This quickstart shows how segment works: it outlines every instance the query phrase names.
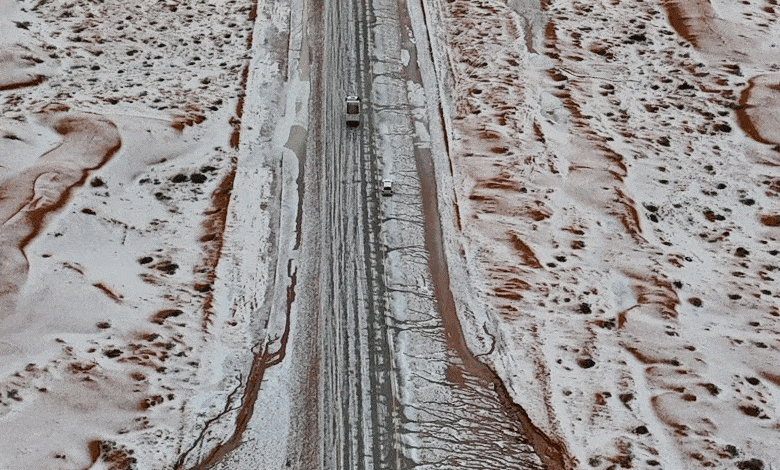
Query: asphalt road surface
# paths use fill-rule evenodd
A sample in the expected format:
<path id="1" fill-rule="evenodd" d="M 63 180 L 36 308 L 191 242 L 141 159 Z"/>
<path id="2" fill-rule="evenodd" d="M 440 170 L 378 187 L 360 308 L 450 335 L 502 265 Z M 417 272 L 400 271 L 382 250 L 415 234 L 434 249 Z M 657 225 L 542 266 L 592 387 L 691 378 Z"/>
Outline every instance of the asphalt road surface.
<path id="1" fill-rule="evenodd" d="M 322 147 L 319 160 L 311 163 L 320 178 L 319 195 L 319 232 L 322 236 L 320 264 L 320 317 L 322 424 L 322 468 L 341 469 L 400 468 L 400 454 L 397 407 L 392 384 L 392 359 L 387 333 L 381 245 L 379 241 L 379 197 L 377 183 L 377 157 L 373 150 L 370 113 L 365 105 L 361 124 L 353 128 L 344 125 L 345 95 L 354 94 L 365 98 L 371 96 L 369 46 L 365 5 L 360 1 L 326 0 L 323 7 L 324 34 L 321 76 L 323 93 L 319 96 L 322 115 L 318 133 Z"/>
<path id="2" fill-rule="evenodd" d="M 468 351 L 453 307 L 438 218 L 435 181 L 427 132 L 425 101 L 418 101 L 422 86 L 406 4 L 383 0 L 326 0 L 311 7 L 308 26 L 312 56 L 310 133 L 303 167 L 301 259 L 316 267 L 298 270 L 297 285 L 309 287 L 308 304 L 297 307 L 316 327 L 311 338 L 313 363 L 308 393 L 317 397 L 306 409 L 308 438 L 319 440 L 318 452 L 300 451 L 313 457 L 299 467 L 328 470 L 395 469 L 559 468 L 543 436 L 531 428 L 521 409 L 513 405 L 498 378 Z M 345 96 L 362 96 L 363 108 L 360 126 L 352 128 L 345 126 Z M 380 182 L 385 176 L 394 178 L 396 193 L 389 198 L 380 195 Z M 299 445 L 306 447 L 306 439 L 298 439 Z"/>

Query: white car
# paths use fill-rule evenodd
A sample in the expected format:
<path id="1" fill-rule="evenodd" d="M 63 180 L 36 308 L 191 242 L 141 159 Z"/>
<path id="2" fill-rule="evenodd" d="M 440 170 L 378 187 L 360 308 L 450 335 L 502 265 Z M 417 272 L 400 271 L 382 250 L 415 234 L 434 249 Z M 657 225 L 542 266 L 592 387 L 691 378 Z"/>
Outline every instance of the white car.
<path id="1" fill-rule="evenodd" d="M 358 126 L 360 122 L 360 118 L 361 106 L 360 97 L 354 95 L 350 95 L 346 97 L 346 124 L 353 127 Z"/>
<path id="2" fill-rule="evenodd" d="M 385 196 L 392 196 L 393 192 L 392 185 L 393 184 L 392 180 L 386 179 L 382 181 L 382 195 Z"/>

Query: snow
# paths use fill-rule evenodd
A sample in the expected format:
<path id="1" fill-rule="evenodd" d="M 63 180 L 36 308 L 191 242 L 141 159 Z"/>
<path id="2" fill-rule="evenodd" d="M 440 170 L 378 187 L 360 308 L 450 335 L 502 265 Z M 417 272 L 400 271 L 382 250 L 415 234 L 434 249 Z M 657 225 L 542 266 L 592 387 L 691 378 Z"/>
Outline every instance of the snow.
<path id="1" fill-rule="evenodd" d="M 251 332 L 251 317 L 231 314 L 225 282 L 232 274 L 216 264 L 230 237 L 223 235 L 220 185 L 230 177 L 237 154 L 230 141 L 238 98 L 240 71 L 246 61 L 244 44 L 251 25 L 247 9 L 233 3 L 169 3 L 4 2 L 2 9 L 2 138 L 0 157 L 3 220 L 0 369 L 0 468 L 111 468 L 135 458 L 138 468 L 157 468 L 156 461 L 172 462 L 196 439 L 207 417 L 218 414 L 248 363 L 247 353 L 256 341 Z M 258 174 L 252 185 L 261 196 L 271 182 Z M 267 222 L 253 235 L 261 247 L 267 238 Z M 263 272 L 263 264 L 253 262 L 254 269 Z"/>
<path id="2" fill-rule="evenodd" d="M 626 2 L 429 0 L 408 3 L 413 34 L 406 38 L 384 12 L 374 28 L 376 137 L 383 178 L 393 178 L 397 195 L 383 203 L 386 258 L 388 287 L 413 286 L 423 299 L 393 291 L 388 298 L 394 320 L 405 326 L 392 340 L 404 413 L 416 420 L 403 433 L 407 457 L 421 464 L 435 455 L 425 446 L 456 428 L 428 419 L 423 406 L 452 392 L 427 385 L 446 374 L 444 345 L 418 336 L 436 323 L 426 273 L 409 268 L 420 259 L 422 228 L 403 222 L 419 218 L 418 181 L 410 150 L 431 150 L 451 285 L 469 348 L 489 363 L 536 425 L 566 448 L 577 468 L 733 468 L 759 458 L 766 468 L 779 466 L 778 265 L 780 173 L 777 169 L 777 14 L 774 2 Z M 264 2 L 253 22 L 251 5 L 237 2 L 19 1 L 0 2 L 0 396 L 0 468 L 102 469 L 134 459 L 137 469 L 156 468 L 156 462 L 192 464 L 231 433 L 237 412 L 228 410 L 258 348 L 277 348 L 285 325 L 290 327 L 289 349 L 300 348 L 307 328 L 293 303 L 286 325 L 286 290 L 303 262 L 295 249 L 300 145 L 307 138 L 310 96 L 304 2 Z M 221 463 L 223 467 L 283 466 L 293 429 L 300 364 L 285 361 L 266 371 L 255 414 L 245 434 L 245 451 Z M 392 74 L 416 59 L 424 86 Z M 281 233 L 269 231 L 277 217 Z M 281 193 L 279 214 L 271 208 Z"/>
<path id="3" fill-rule="evenodd" d="M 674 21 L 674 5 L 685 11 L 679 14 L 696 48 L 672 33 L 661 2 L 585 3 L 558 1 L 546 3 L 430 2 L 426 11 L 440 13 L 433 46 L 447 123 L 455 196 L 440 199 L 457 203 L 462 231 L 450 225 L 450 264 L 459 259 L 469 275 L 453 281 L 478 287 L 484 308 L 473 328 L 484 322 L 494 325 L 499 341 L 490 361 L 535 422 L 562 442 L 581 467 L 606 468 L 613 464 L 645 468 L 728 468 L 755 458 L 776 465 L 777 382 L 767 366 L 777 358 L 776 231 L 770 216 L 778 210 L 774 149 L 761 143 L 772 143 L 774 90 L 760 84 L 773 82 L 774 78 L 751 79 L 777 67 L 755 44 L 767 46 L 777 27 L 772 11 L 760 29 L 741 28 L 748 40 L 735 39 L 733 21 L 741 14 L 766 15 L 753 5 L 716 5 L 727 20 L 710 20 L 703 3 L 666 3 Z M 750 103 L 741 119 L 733 110 L 749 82 L 756 85 L 743 103 Z M 479 302 L 462 296 L 462 310 L 479 308 Z M 446 167 L 436 178 L 447 181 Z"/>

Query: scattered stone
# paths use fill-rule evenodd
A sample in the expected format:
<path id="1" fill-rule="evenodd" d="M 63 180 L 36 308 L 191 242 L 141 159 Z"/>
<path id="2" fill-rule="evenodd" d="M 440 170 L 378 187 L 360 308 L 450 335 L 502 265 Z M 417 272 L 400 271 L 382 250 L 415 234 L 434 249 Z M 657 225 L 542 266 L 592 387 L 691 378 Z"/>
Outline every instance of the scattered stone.
<path id="1" fill-rule="evenodd" d="M 199 184 L 204 183 L 207 179 L 207 178 L 204 174 L 200 173 L 194 173 L 190 176 L 190 180 L 194 183 Z"/>
<path id="2" fill-rule="evenodd" d="M 706 219 L 711 222 L 714 221 L 721 221 L 726 220 L 724 216 L 720 214 L 717 214 L 713 211 L 708 209 L 704 211 L 703 212 L 703 213 Z"/>
<path id="3" fill-rule="evenodd" d="M 780 227 L 780 215 L 765 215 L 760 217 L 760 220 L 763 225 L 771 227 Z"/>
<path id="4" fill-rule="evenodd" d="M 594 360 L 590 358 L 586 358 L 584 359 L 580 359 L 576 362 L 581 368 L 586 369 L 592 368 L 596 364 Z"/>
<path id="5" fill-rule="evenodd" d="M 706 389 L 712 396 L 716 396 L 720 393 L 720 389 L 715 385 L 711 383 L 701 383 L 703 384 L 699 384 Z"/>
<path id="6" fill-rule="evenodd" d="M 162 325 L 167 318 L 172 317 L 177 317 L 183 314 L 183 311 L 179 309 L 167 309 L 159 311 L 152 316 L 151 321 L 154 323 Z"/>
<path id="7" fill-rule="evenodd" d="M 118 349 L 109 349 L 111 350 L 107 350 L 103 353 L 106 357 L 110 358 L 114 358 L 120 356 L 122 353 L 122 351 Z"/>
<path id="8" fill-rule="evenodd" d="M 633 430 L 634 434 L 641 435 L 647 434 L 649 432 L 646 426 L 642 425 L 640 425 Z"/>
<path id="9" fill-rule="evenodd" d="M 178 264 L 166 261 L 159 264 L 155 267 L 156 269 L 165 273 L 165 274 L 172 275 L 178 270 L 179 266 Z"/>
<path id="10" fill-rule="evenodd" d="M 760 414 L 761 410 L 757 406 L 753 405 L 742 405 L 738 408 L 745 414 L 752 417 L 756 417 Z"/>
<path id="11" fill-rule="evenodd" d="M 753 459 L 741 461 L 737 463 L 737 468 L 740 470 L 764 470 L 765 468 L 763 461 L 753 458 Z"/>

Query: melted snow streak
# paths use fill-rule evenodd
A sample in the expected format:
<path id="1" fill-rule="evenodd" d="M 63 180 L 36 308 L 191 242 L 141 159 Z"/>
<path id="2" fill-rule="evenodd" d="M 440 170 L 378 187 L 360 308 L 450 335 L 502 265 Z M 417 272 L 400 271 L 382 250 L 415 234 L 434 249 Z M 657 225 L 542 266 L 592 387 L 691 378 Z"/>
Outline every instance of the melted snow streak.
<path id="1" fill-rule="evenodd" d="M 547 436 L 532 423 L 524 409 L 513 402 L 499 376 L 489 367 L 478 360 L 469 349 L 456 311 L 455 302 L 450 286 L 449 270 L 442 246 L 442 231 L 437 209 L 437 194 L 430 153 L 418 148 L 416 160 L 417 170 L 420 176 L 425 224 L 425 247 L 430 254 L 429 265 L 437 305 L 441 319 L 448 360 L 445 369 L 446 380 L 440 380 L 437 388 L 444 388 L 438 393 L 449 394 L 449 408 L 443 407 L 443 403 L 429 402 L 418 411 L 420 420 L 424 424 L 418 438 L 431 449 L 449 448 L 452 454 L 440 457 L 439 463 L 451 465 L 455 468 L 483 468 L 485 464 L 492 468 L 537 468 L 539 459 L 547 470 L 565 470 L 568 458 L 562 445 Z M 514 243 L 525 263 L 540 267 L 532 251 L 521 240 L 514 238 Z M 452 429 L 457 437 L 442 431 Z"/>
<path id="2" fill-rule="evenodd" d="M 0 182 L 0 278 L 0 318 L 12 313 L 13 297 L 25 283 L 29 263 L 23 250 L 39 233 L 48 218 L 65 206 L 73 191 L 84 185 L 90 170 L 102 167 L 120 147 L 121 141 L 118 130 L 112 122 L 97 116 L 54 113 L 43 117 L 62 138 L 62 143 L 52 150 L 40 156 L 37 162 L 18 173 L 5 176 Z"/>
<path id="3" fill-rule="evenodd" d="M 288 264 L 288 272 L 291 282 L 287 290 L 286 319 L 284 329 L 280 338 L 272 339 L 263 344 L 254 355 L 250 371 L 245 384 L 241 380 L 239 385 L 225 402 L 224 412 L 217 415 L 203 424 L 198 436 L 186 451 L 181 454 L 174 468 L 176 470 L 187 468 L 191 470 L 206 470 L 213 467 L 241 445 L 244 433 L 248 426 L 254 412 L 255 405 L 266 370 L 281 363 L 285 358 L 290 332 L 290 319 L 291 309 L 296 296 L 295 289 L 297 281 L 297 271 L 290 260 Z M 197 463 L 188 467 L 184 467 L 191 452 L 198 448 L 208 438 L 211 431 L 210 426 L 233 411 L 237 411 L 234 430 L 228 439 L 213 447 L 211 451 Z M 239 403 L 234 405 L 233 395 L 243 387 L 243 394 Z"/>
<path id="4" fill-rule="evenodd" d="M 778 26 L 775 3 L 656 2 L 560 0 L 534 6 L 533 2 L 453 1 L 443 2 L 449 65 L 452 76 L 453 164 L 467 251 L 497 321 L 496 352 L 490 356 L 510 393 L 547 435 L 559 436 L 580 466 L 650 468 L 765 467 L 777 459 L 778 386 L 767 374 L 780 349 L 777 276 L 780 176 L 777 171 L 776 77 L 774 61 Z M 547 24 L 523 33 L 541 13 Z M 530 42 L 543 57 L 526 53 Z"/>

